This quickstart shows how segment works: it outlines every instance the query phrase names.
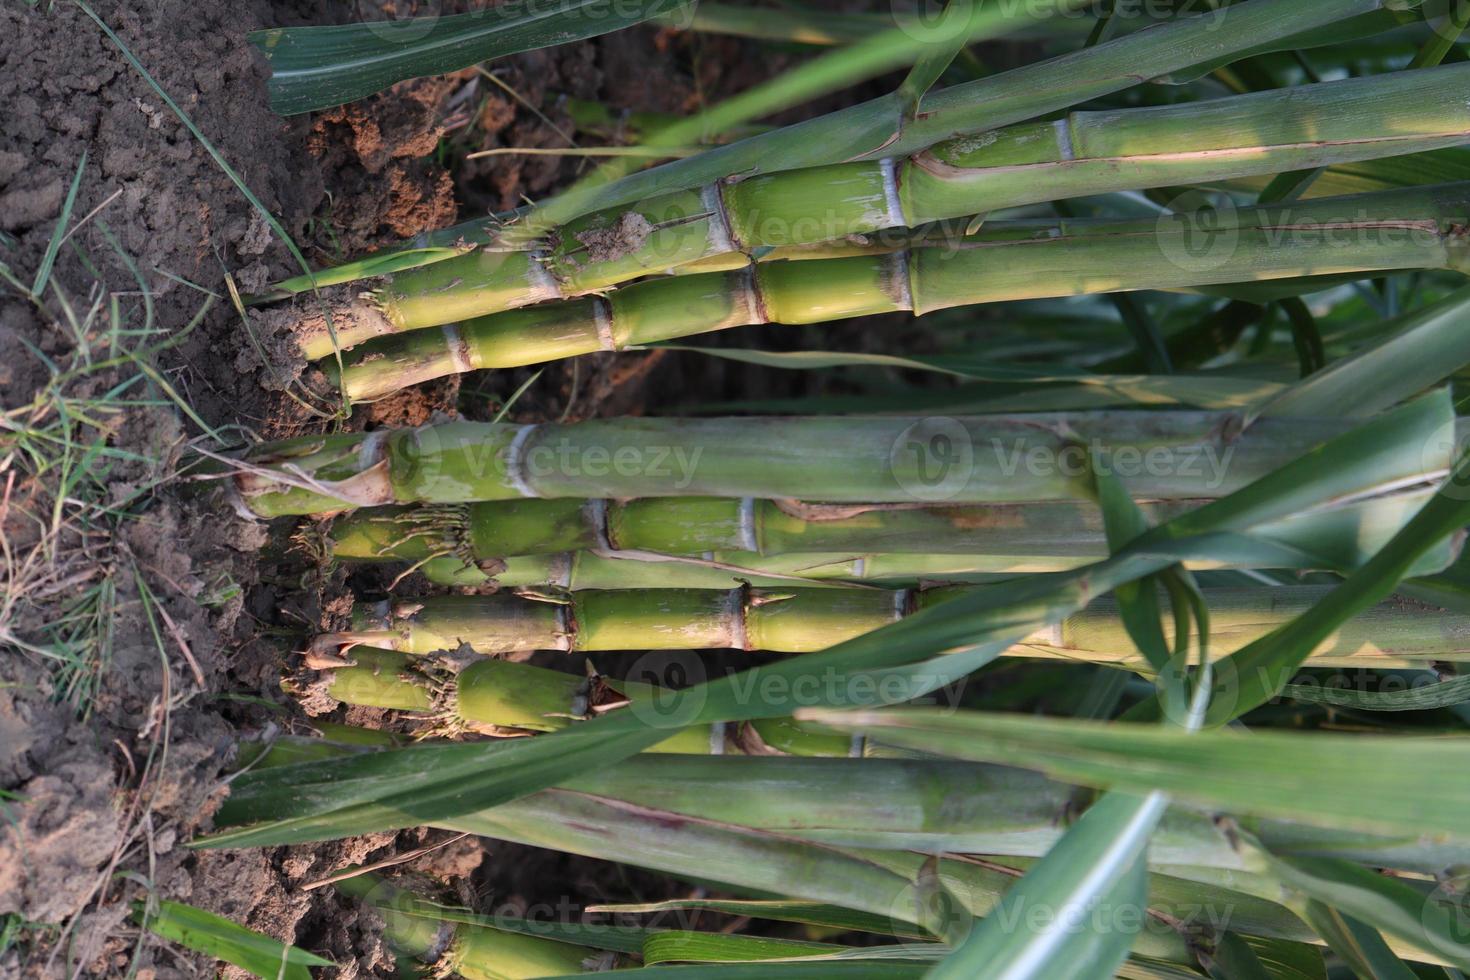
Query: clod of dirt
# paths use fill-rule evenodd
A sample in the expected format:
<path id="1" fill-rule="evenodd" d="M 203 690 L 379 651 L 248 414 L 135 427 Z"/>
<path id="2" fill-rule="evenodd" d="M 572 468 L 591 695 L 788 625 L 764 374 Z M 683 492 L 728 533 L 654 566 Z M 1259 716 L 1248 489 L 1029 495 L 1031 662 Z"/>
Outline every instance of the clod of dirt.
<path id="1" fill-rule="evenodd" d="M 412 79 L 362 101 L 324 111 L 315 118 L 308 146 L 332 176 L 338 190 L 327 218 L 335 235 L 346 238 L 355 252 L 380 241 L 396 241 L 424 230 L 453 225 L 457 211 L 452 181 L 447 171 L 431 158 L 444 130 L 439 107 L 457 83 L 458 75 Z"/>
<path id="2" fill-rule="evenodd" d="M 621 214 L 615 224 L 608 228 L 589 230 L 576 234 L 576 240 L 584 246 L 586 259 L 591 262 L 615 261 L 635 252 L 643 246 L 654 231 L 654 226 L 640 213 L 629 211 Z"/>
<path id="3" fill-rule="evenodd" d="M 271 390 L 284 390 L 301 376 L 308 363 L 301 352 L 306 345 L 329 343 L 334 331 L 343 347 L 352 346 L 343 339 L 348 337 L 367 338 L 392 333 L 395 328 L 371 296 L 372 279 L 340 286 L 324 288 L 315 293 L 303 293 L 289 302 L 249 309 L 247 315 L 256 343 L 247 343 L 237 348 L 235 362 L 239 371 L 260 372 L 260 383 Z"/>
<path id="4" fill-rule="evenodd" d="M 121 819 L 113 800 L 113 770 L 94 753 L 80 749 L 70 760 L 54 764 L 46 775 L 34 777 L 19 788 L 25 806 L 13 808 L 15 822 L 6 838 L 0 840 L 0 909 L 22 908 L 34 921 L 60 922 L 88 900 L 100 883 L 98 869 L 108 861 L 121 839 Z"/>

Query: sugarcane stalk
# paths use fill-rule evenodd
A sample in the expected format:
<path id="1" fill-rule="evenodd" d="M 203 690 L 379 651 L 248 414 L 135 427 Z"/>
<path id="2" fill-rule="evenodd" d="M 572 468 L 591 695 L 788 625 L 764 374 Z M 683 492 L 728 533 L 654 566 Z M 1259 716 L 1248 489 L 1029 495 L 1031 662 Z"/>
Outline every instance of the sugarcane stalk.
<path id="1" fill-rule="evenodd" d="M 468 980 L 522 980 L 611 969 L 618 957 L 591 947 L 489 926 L 437 917 L 434 913 L 437 906 L 369 871 L 335 882 L 337 892 L 367 904 L 377 911 L 384 921 L 383 937 L 394 951 L 427 964 L 435 976 L 458 976 Z"/>
<path id="2" fill-rule="evenodd" d="M 311 646 L 318 656 L 361 645 L 420 655 L 468 646 L 480 654 L 536 650 L 587 652 L 648 649 L 734 649 L 797 653 L 814 652 L 867 633 L 965 593 L 965 585 L 928 589 L 783 589 L 592 591 L 554 595 L 498 593 L 484 596 L 445 596 L 357 605 L 350 630 L 319 635 Z M 1404 598 L 1378 604 L 1314 648 L 1312 663 L 1325 666 L 1415 666 L 1429 660 L 1470 660 L 1470 617 Z M 1210 611 L 1209 652 L 1215 658 L 1226 656 L 1310 609 L 1331 586 L 1206 589 Z M 1006 651 L 1012 656 L 1137 665 L 1141 660 L 1111 598 L 1104 597 L 1058 624 L 1026 637 Z"/>
<path id="3" fill-rule="evenodd" d="M 429 559 L 414 567 L 432 584 L 468 588 L 555 589 L 567 591 L 657 589 L 677 588 L 727 590 L 749 585 L 765 588 L 842 588 L 870 583 L 894 586 L 916 586 L 926 583 L 983 583 L 1023 574 L 1068 570 L 1096 559 L 1055 556 L 985 555 L 971 556 L 817 553 L 768 557 L 745 552 L 710 552 L 700 556 L 640 556 L 590 552 L 568 552 L 549 555 L 521 556 L 469 564 L 452 557 Z"/>
<path id="4" fill-rule="evenodd" d="M 979 581 L 980 577 L 1065 570 L 1109 554 L 1100 514 L 1091 504 L 1064 502 L 1002 505 L 821 507 L 788 501 L 714 498 L 654 498 L 642 500 L 530 500 L 416 507 L 366 508 L 338 518 L 328 536 L 332 556 L 345 561 L 408 560 L 433 583 L 459 586 L 554 587 L 566 590 L 649 588 L 736 588 L 742 583 L 770 587 L 825 581 Z M 1428 500 L 1431 490 L 1420 487 L 1338 503 L 1258 526 L 1252 536 L 1287 546 L 1293 553 L 1276 559 L 1276 566 L 1348 571 L 1369 558 Z M 1194 500 L 1140 504 L 1150 523 L 1161 523 L 1194 507 Z M 1450 562 L 1455 545 L 1447 540 L 1423 560 L 1422 572 L 1437 571 Z M 1186 563 L 1196 569 L 1232 566 L 1202 558 Z"/>
<path id="5" fill-rule="evenodd" d="M 362 509 L 339 517 L 328 531 L 332 556 L 360 560 L 400 559 L 414 561 L 446 555 L 475 560 L 587 550 L 611 553 L 622 551 L 693 555 L 729 550 L 768 556 L 817 553 L 868 552 L 960 555 L 1018 554 L 1067 556 L 1103 545 L 1101 516 L 1094 506 L 1076 500 L 1012 505 L 811 505 L 789 500 L 742 498 L 671 497 L 636 499 L 536 499 Z M 1142 504 L 1155 524 L 1193 507 L 1194 500 Z"/>
<path id="6" fill-rule="evenodd" d="M 422 719 L 424 736 L 456 737 L 465 731 L 504 737 L 558 731 L 583 720 L 655 700 L 659 690 L 652 685 L 593 674 L 584 676 L 486 657 L 422 656 L 391 650 L 361 646 L 350 649 L 339 661 L 308 657 L 305 665 L 285 682 L 309 712 L 319 712 L 343 704 L 392 709 Z M 869 755 L 867 739 L 819 730 L 786 717 L 736 724 L 717 722 L 677 728 L 668 738 L 645 751 L 663 754 L 781 754 L 840 757 Z"/>
<path id="7" fill-rule="evenodd" d="M 1470 65 L 1451 65 L 1171 106 L 1070 114 L 1055 123 L 1025 123 L 946 141 L 907 158 L 860 161 L 718 182 L 582 215 L 530 247 L 499 251 L 488 248 L 391 275 L 382 286 L 330 309 L 330 325 L 319 309 L 295 319 L 297 343 L 313 359 L 381 335 L 443 324 L 526 305 L 600 291 L 639 277 L 721 254 L 825 241 L 1033 203 L 1109 192 L 1278 173 L 1451 146 L 1470 138 L 1470 108 L 1458 94 L 1470 78 Z"/>
<path id="8" fill-rule="evenodd" d="M 1262 418 L 1241 431 L 1241 417 L 1234 413 L 1182 411 L 1103 411 L 931 418 L 896 417 L 630 418 L 526 425 L 456 421 L 415 428 L 307 437 L 260 445 L 231 465 L 238 506 L 264 517 L 416 502 L 441 503 L 528 498 L 706 496 L 808 499 L 840 503 L 1004 503 L 1090 499 L 1091 473 L 1112 472 L 1135 500 L 1211 499 L 1231 493 L 1353 427 L 1352 419 Z"/>

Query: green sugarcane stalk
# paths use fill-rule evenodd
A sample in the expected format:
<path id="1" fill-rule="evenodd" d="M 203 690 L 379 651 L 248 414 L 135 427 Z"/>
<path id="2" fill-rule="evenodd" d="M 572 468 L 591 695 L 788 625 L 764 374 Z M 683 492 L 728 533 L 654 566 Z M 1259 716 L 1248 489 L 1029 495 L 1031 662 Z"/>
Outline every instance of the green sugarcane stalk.
<path id="1" fill-rule="evenodd" d="M 898 417 L 630 418 L 524 425 L 457 421 L 406 429 L 306 437 L 261 445 L 230 464 L 237 505 L 261 517 L 328 512 L 398 503 L 452 503 L 523 498 L 710 496 L 808 499 L 842 503 L 1005 503 L 1090 499 L 1093 472 L 1111 472 L 1135 500 L 1211 499 L 1231 493 L 1353 427 L 1352 419 L 1262 418 L 1241 431 L 1240 414 L 1184 411 L 1100 411 L 924 418 Z"/>
<path id="2" fill-rule="evenodd" d="M 558 556 L 581 552 L 607 557 L 676 556 L 708 557 L 723 553 L 798 560 L 810 555 L 894 555 L 1097 559 L 1108 555 L 1102 515 L 1091 502 L 1064 501 L 1006 504 L 873 504 L 827 505 L 753 498 L 669 497 L 636 499 L 522 499 L 453 504 L 362 508 L 335 519 L 326 537 L 332 558 L 354 561 L 428 561 L 447 557 L 471 564 L 521 556 Z M 1347 532 L 1370 554 L 1430 497 L 1429 488 L 1411 488 L 1319 508 L 1260 526 L 1256 533 L 1275 538 L 1297 537 L 1321 543 Z M 1164 523 L 1206 500 L 1141 501 L 1140 509 L 1151 524 Z M 1357 560 L 1342 560 L 1332 567 L 1352 567 Z M 1326 550 L 1326 555 L 1359 553 Z"/>
<path id="3" fill-rule="evenodd" d="M 559 731 L 582 720 L 617 710 L 641 711 L 644 705 L 656 705 L 659 689 L 649 684 L 594 675 L 584 676 L 486 657 L 421 656 L 392 650 L 356 646 L 339 659 L 309 655 L 304 666 L 285 683 L 310 712 L 319 713 L 341 704 L 383 708 L 417 715 L 428 723 L 424 735 L 454 737 L 465 732 L 502 736 Z M 667 739 L 646 751 L 663 754 L 784 754 L 833 757 L 869 755 L 867 739 L 828 732 L 784 718 L 736 724 L 716 723 L 676 728 Z"/>
<path id="4" fill-rule="evenodd" d="M 383 937 L 394 951 L 427 964 L 434 976 L 458 976 L 468 980 L 521 980 L 612 969 L 618 957 L 592 947 L 435 916 L 437 906 L 369 871 L 335 882 L 337 892 L 371 906 L 383 917 Z"/>
<path id="5" fill-rule="evenodd" d="M 581 551 L 698 555 L 722 551 L 739 551 L 765 556 L 839 552 L 941 555 L 1106 555 L 1101 515 L 1091 503 L 1067 501 L 1005 505 L 812 505 L 795 501 L 746 498 L 672 497 L 637 499 L 534 499 L 363 509 L 339 517 L 329 529 L 330 554 L 339 559 L 417 561 L 442 556 L 459 557 L 469 561 Z M 1197 500 L 1142 504 L 1152 522 L 1159 523 L 1194 507 Z"/>
<path id="6" fill-rule="evenodd" d="M 419 655 L 468 647 L 481 654 L 537 650 L 588 652 L 651 649 L 730 649 L 801 653 L 818 651 L 894 623 L 907 615 L 966 593 L 964 585 L 931 589 L 784 589 L 589 591 L 556 596 L 502 593 L 483 596 L 442 596 L 358 605 L 349 631 L 321 634 L 312 643 L 313 657 L 326 660 L 342 649 L 362 645 Z M 1470 617 L 1402 598 L 1377 605 L 1314 648 L 1312 663 L 1327 666 L 1415 666 L 1427 660 L 1470 660 Z M 1213 658 L 1224 657 L 1310 609 L 1331 586 L 1206 589 L 1210 609 L 1209 652 Z M 1028 636 L 1009 649 L 1007 655 L 1135 665 L 1141 661 L 1112 599 L 1105 597 L 1057 625 Z"/>
<path id="7" fill-rule="evenodd" d="M 1109 192 L 1279 173 L 1452 146 L 1470 138 L 1470 108 L 1459 95 L 1470 78 L 1470 65 L 1451 65 L 1171 106 L 1069 114 L 1057 122 L 1025 123 L 941 143 L 908 158 L 861 161 L 713 183 L 578 217 L 531 248 L 506 251 L 486 249 L 391 275 L 383 286 L 323 311 L 313 307 L 287 314 L 303 354 L 313 359 L 381 335 L 434 326 L 522 306 L 590 293 L 712 256 L 833 240 L 1038 202 Z"/>
<path id="8" fill-rule="evenodd" d="M 1102 292 L 1199 287 L 1244 281 L 1410 268 L 1467 268 L 1463 217 L 1470 212 L 1470 186 L 1449 184 L 1432 190 L 1417 188 L 1208 215 L 1209 225 L 1201 229 L 1199 215 L 1185 214 L 1149 220 L 998 223 L 973 235 L 946 239 L 918 232 L 869 244 L 782 253 L 805 261 L 764 261 L 725 271 L 655 278 L 599 295 L 505 311 L 434 329 L 418 329 L 370 340 L 323 366 L 352 399 L 373 399 L 422 381 L 485 368 L 508 368 L 601 351 L 613 351 L 761 322 L 804 324 L 906 310 L 921 314 L 962 305 Z M 926 244 L 894 248 L 912 240 Z M 841 251 L 865 253 L 832 257 Z"/>
<path id="9" fill-rule="evenodd" d="M 765 556 L 744 552 L 710 552 L 700 556 L 644 556 L 590 552 L 567 552 L 551 555 L 520 556 L 468 564 L 453 556 L 427 560 L 414 567 L 432 584 L 466 588 L 553 589 L 566 591 L 661 589 L 667 588 L 729 590 L 748 585 L 764 588 L 843 588 L 872 584 L 898 587 L 940 583 L 985 583 L 1017 575 L 1072 569 L 1095 559 L 1056 556 L 984 555 L 970 556 L 825 553 Z"/>
<path id="10" fill-rule="evenodd" d="M 928 582 L 978 582 L 1011 575 L 1065 570 L 1106 557 L 1108 550 L 1099 512 L 1090 505 L 1071 502 L 907 508 L 805 506 L 787 502 L 706 498 L 653 499 L 618 501 L 534 500 L 401 508 L 371 508 L 347 514 L 333 525 L 328 540 L 333 557 L 350 561 L 408 560 L 433 583 L 461 587 L 548 587 L 571 591 L 594 589 L 779 587 L 878 582 L 912 586 Z M 1285 554 L 1272 560 L 1275 566 L 1347 571 L 1367 560 L 1429 499 L 1430 489 L 1416 488 L 1346 502 L 1292 516 L 1252 529 L 1255 538 L 1283 545 Z M 1153 524 L 1190 510 L 1195 501 L 1141 504 Z M 1415 574 L 1436 572 L 1452 561 L 1455 545 L 1448 540 L 1425 557 Z M 1185 563 L 1194 570 L 1237 566 L 1203 557 Z"/>

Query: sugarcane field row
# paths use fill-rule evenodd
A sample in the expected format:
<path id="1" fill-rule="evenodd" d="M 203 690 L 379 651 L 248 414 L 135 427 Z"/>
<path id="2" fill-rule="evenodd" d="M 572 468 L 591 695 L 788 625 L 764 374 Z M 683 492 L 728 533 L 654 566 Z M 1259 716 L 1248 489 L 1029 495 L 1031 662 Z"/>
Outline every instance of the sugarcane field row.
<path id="1" fill-rule="evenodd" d="M 0 287 L 0 391 L 0 647 L 0 781 L 0 977 L 528 980 L 596 974 L 674 980 L 1459 980 L 1470 974 L 1470 555 L 1470 0 L 517 0 L 312 7 L 258 0 L 141 10 L 41 0 L 16 11 L 5 98 L 27 143 L 0 142 Z M 194 265 L 170 265 L 165 225 L 183 230 Z"/>

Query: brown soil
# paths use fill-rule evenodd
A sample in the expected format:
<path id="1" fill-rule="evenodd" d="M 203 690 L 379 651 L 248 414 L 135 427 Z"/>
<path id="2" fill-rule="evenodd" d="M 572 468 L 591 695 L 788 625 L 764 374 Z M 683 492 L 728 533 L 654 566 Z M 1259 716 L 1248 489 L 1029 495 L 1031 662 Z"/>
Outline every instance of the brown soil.
<path id="1" fill-rule="evenodd" d="M 388 954 L 331 890 L 300 887 L 348 863 L 379 859 L 436 839 L 420 831 L 270 851 L 189 851 L 182 844 L 208 827 L 240 734 L 305 725 L 278 690 L 283 660 L 305 634 L 336 613 L 344 576 L 314 566 L 299 529 L 240 521 L 191 474 L 192 451 L 328 428 L 415 424 L 445 412 L 493 412 L 530 372 L 504 372 L 426 386 L 340 418 L 293 382 L 303 366 L 273 337 L 254 335 L 229 298 L 298 270 L 285 246 L 194 136 L 77 5 L 1 6 L 0 260 L 16 282 L 0 282 L 0 406 L 9 420 L 0 448 L 0 937 L 0 976 L 208 975 L 211 965 L 136 931 L 128 909 L 148 893 L 197 905 L 335 959 L 340 977 L 388 974 Z M 242 39 L 248 30 L 341 17 L 304 0 L 160 0 L 143 6 L 93 0 L 96 9 L 317 265 L 552 191 L 579 172 L 575 159 L 503 156 L 463 161 L 476 148 L 560 145 L 571 124 L 556 102 L 559 93 L 603 99 L 611 107 L 684 111 L 778 68 L 771 60 L 742 57 L 737 42 L 643 30 L 506 60 L 493 68 L 522 101 L 471 72 L 408 84 L 345 108 L 283 120 L 268 111 L 262 64 Z M 635 413 L 701 392 L 731 392 L 724 364 L 654 355 L 599 356 L 553 367 L 516 407 L 516 418 Z M 422 858 L 416 870 L 459 881 L 462 895 L 523 907 L 553 894 L 628 899 L 667 885 L 551 855 L 464 844 Z M 38 301 L 27 296 L 82 160 L 87 159 L 50 285 Z M 104 455 L 80 460 L 13 432 L 42 428 Z M 69 644 L 81 670 L 68 675 L 56 657 Z"/>

